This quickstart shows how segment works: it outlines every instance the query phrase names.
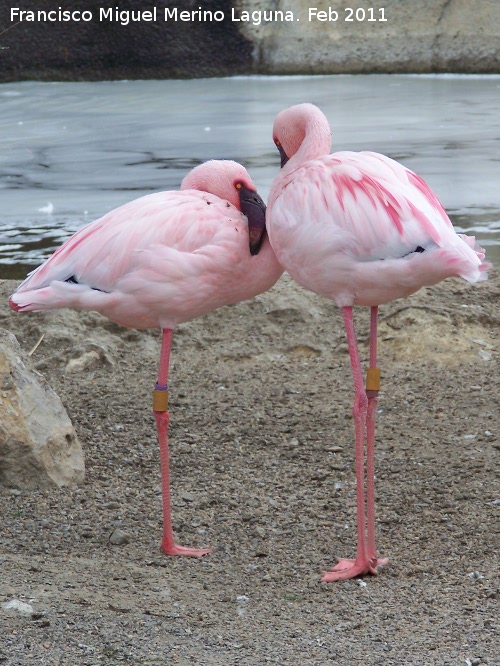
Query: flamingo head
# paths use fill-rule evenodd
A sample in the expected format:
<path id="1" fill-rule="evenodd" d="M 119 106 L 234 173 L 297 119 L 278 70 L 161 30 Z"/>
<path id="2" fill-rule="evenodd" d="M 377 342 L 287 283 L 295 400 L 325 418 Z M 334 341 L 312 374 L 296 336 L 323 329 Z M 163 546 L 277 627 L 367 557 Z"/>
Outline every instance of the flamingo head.
<path id="1" fill-rule="evenodd" d="M 257 192 L 256 187 L 247 171 L 242 165 L 230 160 L 211 160 L 196 167 L 186 175 L 181 184 L 181 190 L 192 189 L 203 191 L 214 195 L 232 204 L 247 217 L 249 233 L 249 247 L 251 255 L 258 254 L 265 236 L 266 228 L 265 223 L 266 205 Z"/>
<path id="2" fill-rule="evenodd" d="M 303 103 L 288 108 L 280 112 L 275 119 L 273 129 L 273 139 L 281 157 L 281 168 L 301 149 L 305 152 L 304 159 L 310 159 L 330 152 L 331 142 L 331 133 L 328 121 L 319 108 L 309 103 Z"/>

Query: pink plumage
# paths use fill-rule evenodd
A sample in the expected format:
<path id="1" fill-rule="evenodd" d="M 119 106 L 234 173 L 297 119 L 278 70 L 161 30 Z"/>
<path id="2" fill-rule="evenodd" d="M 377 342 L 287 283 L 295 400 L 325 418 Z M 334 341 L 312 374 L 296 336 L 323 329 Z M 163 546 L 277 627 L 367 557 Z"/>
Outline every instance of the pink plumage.
<path id="1" fill-rule="evenodd" d="M 155 387 L 153 408 L 156 419 L 161 458 L 164 525 L 162 549 L 168 555 L 201 556 L 210 551 L 179 546 L 174 542 L 171 521 L 168 455 L 168 369 L 172 332 L 176 325 L 198 317 L 222 306 L 248 299 L 270 288 L 283 272 L 270 246 L 265 227 L 265 206 L 245 168 L 233 161 L 210 161 L 195 168 L 184 178 L 180 191 L 161 192 L 140 198 L 118 208 L 83 228 L 60 247 L 48 260 L 29 275 L 9 300 L 12 309 L 23 312 L 69 307 L 97 311 L 123 326 L 140 329 L 158 327 L 162 328 L 162 345 L 158 381 Z"/>
<path id="2" fill-rule="evenodd" d="M 378 305 L 410 294 L 425 285 L 432 285 L 450 276 L 459 275 L 470 281 L 484 280 L 487 267 L 482 249 L 474 247 L 474 239 L 457 234 L 437 197 L 420 177 L 388 157 L 372 152 L 339 152 L 329 155 L 331 135 L 327 120 L 315 106 L 303 104 L 281 112 L 275 120 L 274 134 L 289 159 L 273 182 L 269 200 L 269 236 L 278 259 L 299 284 L 335 301 L 340 305 Z M 292 126 L 304 140 L 300 145 L 290 133 Z"/>
<path id="3" fill-rule="evenodd" d="M 373 450 L 378 385 L 376 361 L 377 306 L 408 295 L 427 285 L 433 285 L 448 277 L 460 276 L 473 283 L 485 279 L 489 264 L 484 261 L 484 251 L 476 245 L 473 237 L 457 234 L 436 195 L 421 177 L 386 156 L 371 152 L 339 152 L 330 154 L 331 132 L 325 115 L 313 104 L 299 104 L 283 111 L 274 120 L 273 138 L 282 158 L 282 169 L 273 181 L 268 203 L 267 224 L 271 245 L 284 269 L 302 286 L 335 301 L 343 310 L 355 387 L 354 417 L 356 434 L 356 467 L 358 494 L 358 548 L 355 560 L 341 560 L 322 580 L 331 581 L 377 571 L 377 567 L 388 562 L 377 558 L 375 543 L 374 509 Z M 352 316 L 353 305 L 371 306 L 369 379 L 364 390 Z M 364 486 L 365 440 L 366 444 L 366 491 Z"/>
<path id="4" fill-rule="evenodd" d="M 250 298 L 272 286 L 281 273 L 267 238 L 262 235 L 262 246 L 258 254 L 252 256 L 249 251 L 249 226 L 247 218 L 241 211 L 236 183 L 244 183 L 247 191 L 255 192 L 256 188 L 245 169 L 232 161 L 212 161 L 199 166 L 186 176 L 179 191 L 160 192 L 139 198 L 116 209 L 81 229 L 58 249 L 47 261 L 30 274 L 10 300 L 15 310 L 30 311 L 70 307 L 97 311 L 123 326 L 140 329 L 158 327 L 173 328 L 179 323 L 190 320 L 224 305 Z"/>

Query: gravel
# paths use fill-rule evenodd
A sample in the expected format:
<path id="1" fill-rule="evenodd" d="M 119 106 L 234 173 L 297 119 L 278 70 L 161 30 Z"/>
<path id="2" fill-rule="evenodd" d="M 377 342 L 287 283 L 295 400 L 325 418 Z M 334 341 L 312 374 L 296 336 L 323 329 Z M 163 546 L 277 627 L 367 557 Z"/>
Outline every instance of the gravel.
<path id="1" fill-rule="evenodd" d="M 0 487 L 0 512 L 3 524 L 0 539 L 0 664 L 11 666 L 132 664 L 141 666 L 254 664 L 307 665 L 499 665 L 498 499 L 498 303 L 499 273 L 477 286 L 455 279 L 381 308 L 379 364 L 382 370 L 376 445 L 377 536 L 380 554 L 391 559 L 379 576 L 328 584 L 320 583 L 321 572 L 355 551 L 355 485 L 353 465 L 352 384 L 340 313 L 334 304 L 299 289 L 286 276 L 268 293 L 177 328 L 171 359 L 170 434 L 174 530 L 181 545 L 214 548 L 204 559 L 167 558 L 161 554 L 161 496 L 158 452 L 150 402 L 161 342 L 158 331 L 139 332 L 122 329 L 94 313 L 64 311 L 23 316 L 9 311 L 5 300 L 16 284 L 0 281 L 0 325 L 10 330 L 28 351 L 46 334 L 31 358 L 63 400 L 85 451 L 87 473 L 82 487 L 33 492 Z M 367 359 L 367 311 L 355 312 L 363 359 Z"/>

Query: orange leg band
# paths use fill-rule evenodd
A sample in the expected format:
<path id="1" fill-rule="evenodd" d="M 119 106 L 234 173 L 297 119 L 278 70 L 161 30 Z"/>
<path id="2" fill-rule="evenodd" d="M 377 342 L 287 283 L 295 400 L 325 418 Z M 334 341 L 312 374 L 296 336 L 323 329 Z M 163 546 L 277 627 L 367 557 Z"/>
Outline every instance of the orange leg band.
<path id="1" fill-rule="evenodd" d="M 368 368 L 367 372 L 366 383 L 366 391 L 380 391 L 380 368 Z"/>
<path id="2" fill-rule="evenodd" d="M 168 412 L 168 402 L 169 400 L 168 387 L 160 387 L 156 386 L 153 392 L 153 412 Z"/>

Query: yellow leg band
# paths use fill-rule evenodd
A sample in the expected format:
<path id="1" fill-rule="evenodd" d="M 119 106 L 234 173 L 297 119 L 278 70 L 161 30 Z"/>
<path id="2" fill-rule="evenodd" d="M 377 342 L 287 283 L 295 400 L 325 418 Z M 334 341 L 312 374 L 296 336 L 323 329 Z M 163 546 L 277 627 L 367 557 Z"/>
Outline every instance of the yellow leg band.
<path id="1" fill-rule="evenodd" d="M 366 385 L 366 391 L 380 391 L 380 368 L 368 368 L 367 372 Z"/>
<path id="2" fill-rule="evenodd" d="M 153 389 L 153 410 L 157 412 L 168 412 L 168 390 L 163 390 Z"/>

